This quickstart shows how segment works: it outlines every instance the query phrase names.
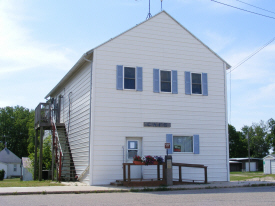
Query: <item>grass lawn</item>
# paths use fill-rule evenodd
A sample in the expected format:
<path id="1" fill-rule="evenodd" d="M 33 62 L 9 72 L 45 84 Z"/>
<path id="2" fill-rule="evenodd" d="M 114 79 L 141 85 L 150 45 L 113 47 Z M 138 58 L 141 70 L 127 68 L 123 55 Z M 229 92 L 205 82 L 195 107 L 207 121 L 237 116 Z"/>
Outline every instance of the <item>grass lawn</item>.
<path id="1" fill-rule="evenodd" d="M 20 181 L 20 178 L 14 178 L 12 179 L 5 179 L 2 181 L 0 181 L 0 187 L 30 187 L 47 186 L 63 186 L 63 184 L 56 182 L 52 182 L 51 180 L 35 181 Z"/>
<path id="2" fill-rule="evenodd" d="M 252 179 L 261 181 L 266 180 L 268 180 L 275 179 L 275 175 L 269 174 L 265 174 L 262 172 L 230 172 L 230 181 L 244 181 Z"/>

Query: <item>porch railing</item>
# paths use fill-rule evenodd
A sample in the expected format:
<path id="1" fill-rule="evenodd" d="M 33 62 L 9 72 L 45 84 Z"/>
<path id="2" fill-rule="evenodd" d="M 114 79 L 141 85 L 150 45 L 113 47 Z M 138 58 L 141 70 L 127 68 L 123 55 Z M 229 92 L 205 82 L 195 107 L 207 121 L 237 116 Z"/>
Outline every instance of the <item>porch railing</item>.
<path id="1" fill-rule="evenodd" d="M 50 104 L 48 103 L 41 103 L 36 107 L 35 112 L 35 129 L 40 128 L 38 127 L 49 126 L 51 125 L 51 113 Z"/>

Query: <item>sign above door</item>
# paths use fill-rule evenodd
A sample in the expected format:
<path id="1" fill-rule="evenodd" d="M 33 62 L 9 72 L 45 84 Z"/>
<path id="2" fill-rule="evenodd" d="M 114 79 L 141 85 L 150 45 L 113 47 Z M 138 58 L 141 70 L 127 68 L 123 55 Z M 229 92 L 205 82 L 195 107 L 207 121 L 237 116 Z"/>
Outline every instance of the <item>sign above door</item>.
<path id="1" fill-rule="evenodd" d="M 144 122 L 144 127 L 171 127 L 171 123 L 157 122 Z"/>

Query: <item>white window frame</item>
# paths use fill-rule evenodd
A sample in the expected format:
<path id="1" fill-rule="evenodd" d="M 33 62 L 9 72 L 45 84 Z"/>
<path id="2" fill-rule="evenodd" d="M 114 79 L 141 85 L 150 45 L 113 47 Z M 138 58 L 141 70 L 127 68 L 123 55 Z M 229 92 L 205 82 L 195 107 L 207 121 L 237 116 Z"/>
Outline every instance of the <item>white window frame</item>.
<path id="1" fill-rule="evenodd" d="M 172 140 L 172 153 L 175 154 L 194 154 L 194 136 L 192 135 L 173 135 Z M 174 152 L 174 138 L 177 137 L 192 137 L 192 152 Z"/>
<path id="2" fill-rule="evenodd" d="M 203 94 L 202 89 L 202 73 L 192 72 L 190 72 L 191 86 L 191 94 L 194 95 L 203 95 L 202 92 Z M 201 93 L 199 94 L 195 93 L 194 94 L 192 90 L 193 86 L 193 83 L 192 74 L 200 74 L 201 76 L 201 85 L 200 83 L 201 87 Z"/>
<path id="3" fill-rule="evenodd" d="M 136 67 L 130 66 L 123 66 L 123 90 L 132 90 L 132 91 L 136 90 L 137 85 L 136 84 L 137 84 L 137 80 Z M 135 69 L 135 88 L 133 89 L 129 89 L 125 88 L 125 68 L 134 68 Z"/>
<path id="4" fill-rule="evenodd" d="M 161 93 L 172 93 L 172 70 L 159 70 L 159 89 Z M 161 86 L 161 71 L 166 71 L 170 72 L 170 79 L 171 91 L 170 92 L 162 91 Z"/>

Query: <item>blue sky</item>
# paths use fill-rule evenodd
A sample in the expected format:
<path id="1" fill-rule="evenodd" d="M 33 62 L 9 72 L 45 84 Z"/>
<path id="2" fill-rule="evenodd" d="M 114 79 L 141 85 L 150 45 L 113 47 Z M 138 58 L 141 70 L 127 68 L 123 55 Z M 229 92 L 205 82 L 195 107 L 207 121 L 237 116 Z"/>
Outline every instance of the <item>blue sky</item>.
<path id="1" fill-rule="evenodd" d="M 66 0 L 50 0 L 44 1 L 30 0 L 26 1 L 20 0 L 1 0 L 0 5 L 0 107 L 20 105 L 32 109 L 36 107 L 39 102 L 45 102 L 44 97 L 59 81 L 69 70 L 81 56 L 85 52 L 145 20 L 148 13 L 148 0 L 121 0 L 117 1 L 111 0 L 80 0 L 76 1 Z M 219 55 L 233 67 L 256 50 L 275 37 L 275 19 L 265 17 L 245 12 L 216 3 L 210 0 L 163 0 L 163 9 Z M 261 120 L 266 121 L 270 118 L 275 118 L 275 41 L 231 73 L 231 95 L 229 82 L 230 76 L 228 74 L 228 91 L 229 107 L 229 122 L 239 130 L 244 125 L 250 125 Z M 219 0 L 221 2 L 275 18 L 275 1 L 271 0 L 260 1 L 256 0 Z M 160 12 L 160 0 L 151 0 L 151 14 L 154 15 Z M 254 5 L 270 11 L 274 13 L 263 11 L 242 3 L 243 2 Z"/>

